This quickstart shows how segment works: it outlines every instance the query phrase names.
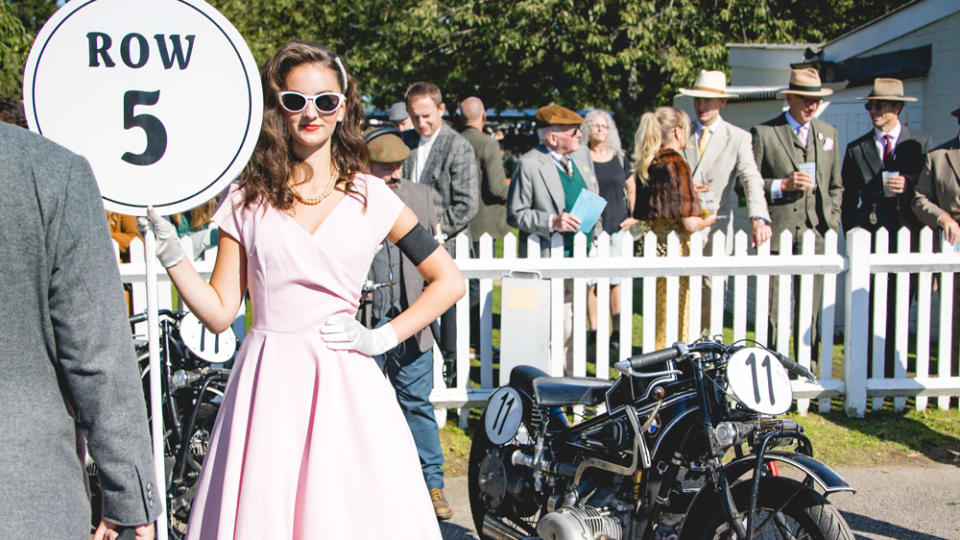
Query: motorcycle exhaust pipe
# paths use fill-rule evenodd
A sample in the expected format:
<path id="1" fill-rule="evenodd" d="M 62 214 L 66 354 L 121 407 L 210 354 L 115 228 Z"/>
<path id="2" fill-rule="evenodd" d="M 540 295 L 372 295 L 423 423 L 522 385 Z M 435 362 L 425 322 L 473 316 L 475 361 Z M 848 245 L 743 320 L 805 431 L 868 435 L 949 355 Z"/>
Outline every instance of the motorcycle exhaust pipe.
<path id="1" fill-rule="evenodd" d="M 528 537 L 525 534 L 503 523 L 489 513 L 486 513 L 483 520 L 482 529 L 482 535 L 492 540 L 521 540 Z"/>

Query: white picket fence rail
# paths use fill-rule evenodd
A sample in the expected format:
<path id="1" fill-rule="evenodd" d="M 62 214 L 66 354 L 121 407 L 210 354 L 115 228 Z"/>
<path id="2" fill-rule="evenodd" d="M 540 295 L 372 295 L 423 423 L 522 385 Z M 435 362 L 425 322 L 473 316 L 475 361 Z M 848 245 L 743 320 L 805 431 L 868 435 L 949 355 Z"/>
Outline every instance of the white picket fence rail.
<path id="1" fill-rule="evenodd" d="M 692 236 L 690 256 L 681 256 L 678 237 L 671 235 L 666 256 L 657 255 L 655 235 L 646 234 L 643 253 L 633 257 L 632 239 L 625 237 L 621 257 L 609 256 L 609 240 L 604 232 L 598 240 L 598 253 L 588 257 L 584 235 L 575 238 L 573 257 L 564 258 L 562 237 L 555 235 L 550 240 L 549 257 L 541 258 L 539 239 L 531 236 L 525 258 L 518 257 L 518 240 L 511 234 L 503 239 L 503 257 L 494 258 L 494 240 L 486 235 L 480 240 L 477 257 L 470 257 L 470 238 L 462 235 L 456 239 L 455 258 L 465 280 L 479 279 L 480 300 L 479 387 L 470 382 L 469 294 L 457 303 L 456 384 L 447 388 L 442 379 L 442 359 L 435 353 L 435 387 L 431 397 L 438 410 L 457 408 L 464 423 L 469 407 L 483 404 L 496 386 L 493 375 L 492 308 L 494 283 L 512 272 L 530 272 L 550 281 L 550 374 L 563 374 L 563 280 L 573 279 L 573 346 L 573 376 L 587 375 L 587 290 L 589 278 L 597 278 L 597 313 L 609 314 L 609 278 L 628 278 L 620 289 L 619 358 L 609 358 L 609 317 L 599 316 L 595 357 L 597 377 L 607 378 L 611 362 L 630 357 L 633 340 L 633 289 L 642 290 L 642 328 L 638 337 L 644 353 L 653 349 L 656 323 L 656 277 L 667 277 L 667 343 L 676 340 L 679 277 L 689 276 L 689 336 L 699 336 L 702 330 L 714 336 L 723 332 L 725 311 L 732 319 L 733 340 L 746 339 L 750 320 L 757 342 L 767 343 L 768 295 L 771 279 L 779 279 L 778 349 L 788 355 L 793 309 L 800 310 L 798 362 L 811 367 L 810 325 L 813 319 L 813 276 L 823 276 L 818 382 L 794 381 L 798 410 L 805 414 L 813 398 L 821 411 L 829 411 L 832 397 L 842 396 L 847 415 L 863 416 L 870 397 L 873 410 L 881 407 L 885 397 L 894 397 L 894 408 L 901 410 L 912 395 L 919 410 L 927 407 L 929 397 L 936 397 L 939 409 L 948 408 L 951 396 L 960 396 L 960 376 L 951 360 L 937 362 L 935 372 L 931 372 L 931 343 L 937 343 L 936 358 L 950 358 L 960 343 L 952 343 L 953 271 L 960 266 L 960 256 L 948 245 L 935 252 L 931 230 L 922 230 L 918 248 L 911 252 L 909 231 L 900 230 L 898 253 L 886 253 L 886 231 L 879 232 L 874 240 L 878 248 L 871 253 L 871 234 L 857 228 L 846 239 L 846 250 L 839 249 L 837 233 L 827 232 L 824 253 L 814 253 L 814 233 L 806 231 L 800 253 L 771 255 L 768 242 L 753 253 L 748 252 L 748 237 L 742 230 L 735 235 L 733 256 L 725 254 L 723 233 L 714 234 L 707 249 L 699 233 Z M 131 243 L 131 263 L 120 264 L 122 279 L 133 284 L 133 312 L 145 310 L 143 244 L 138 239 Z M 878 299 L 888 296 L 887 274 L 892 274 L 898 313 L 915 313 L 913 326 L 909 317 L 898 316 L 895 336 L 885 336 L 886 302 L 880 301 L 875 313 L 869 314 L 870 287 L 875 286 Z M 883 378 L 883 339 L 895 339 L 897 354 L 894 378 Z M 706 329 L 701 329 L 701 292 L 704 279 L 712 280 L 711 310 Z M 844 358 L 834 359 L 834 331 L 839 301 L 846 307 L 840 330 Z M 164 273 L 158 280 L 160 308 L 171 306 L 171 284 Z M 194 266 L 208 278 L 217 252 L 210 250 Z M 911 311 L 909 275 L 918 274 L 918 287 Z M 801 275 L 799 298 L 793 299 L 790 275 Z M 908 376 L 907 351 L 915 353 L 915 371 Z M 833 365 L 842 360 L 843 377 L 833 378 Z M 782 233 L 780 246 L 792 246 L 791 233 Z M 867 359 L 867 340 L 875 342 L 873 359 Z M 874 336 L 868 336 L 868 316 L 874 319 Z M 939 289 L 934 293 L 932 275 L 939 274 Z M 841 276 L 846 287 L 837 287 Z M 640 280 L 632 288 L 629 279 Z"/>

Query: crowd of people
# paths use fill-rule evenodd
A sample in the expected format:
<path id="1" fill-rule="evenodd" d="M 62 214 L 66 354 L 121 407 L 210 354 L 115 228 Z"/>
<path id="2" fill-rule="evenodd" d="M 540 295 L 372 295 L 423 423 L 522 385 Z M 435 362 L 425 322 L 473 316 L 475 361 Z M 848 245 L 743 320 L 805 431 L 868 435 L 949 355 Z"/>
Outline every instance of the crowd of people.
<path id="1" fill-rule="evenodd" d="M 466 291 L 450 253 L 456 234 L 501 237 L 516 228 L 524 251 L 529 237 L 563 234 L 565 255 L 572 256 L 574 234 L 583 231 L 592 247 L 603 230 L 614 254 L 640 229 L 654 231 L 661 251 L 671 233 L 678 235 L 686 255 L 694 231 L 723 230 L 732 239 L 734 209 L 745 199 L 754 246 L 772 241 L 771 252 L 780 252 L 779 232 L 794 232 L 794 251 L 804 230 L 813 230 L 820 250 L 827 230 L 938 227 L 947 243 L 960 241 L 960 141 L 956 137 L 935 149 L 929 137 L 900 124 L 899 115 L 910 98 L 899 80 L 879 78 L 863 99 L 874 128 L 840 152 L 837 129 L 815 117 L 824 97 L 831 94 L 813 68 L 792 70 L 784 95 L 788 110 L 748 131 L 724 121 L 720 113 L 730 97 L 723 72 L 703 71 L 683 94 L 693 97 L 695 118 L 667 105 L 641 115 L 631 156 L 623 149 L 613 116 L 597 109 L 584 116 L 559 104 L 546 104 L 535 115 L 539 143 L 506 167 L 496 139 L 485 133 L 485 103 L 476 95 L 460 100 L 461 133 L 444 121 L 446 106 L 437 84 L 417 81 L 389 111 L 390 125 L 365 125 L 356 82 L 338 55 L 317 44 L 295 41 L 285 45 L 262 67 L 264 114 L 260 140 L 247 167 L 222 199 L 168 221 L 152 210 L 137 225 L 157 234 L 157 256 L 192 312 L 213 331 L 228 327 L 247 293 L 253 305 L 253 325 L 239 352 L 210 443 L 189 522 L 187 538 L 394 537 L 440 538 L 437 521 L 453 515 L 443 493 L 443 454 L 429 396 L 433 386 L 433 342 L 447 359 L 455 356 L 457 301 Z M 2 343 L 2 357 L 24 359 L 21 370 L 3 382 L 4 401 L 17 404 L 0 461 L 27 471 L 51 471 L 47 482 L 26 479 L 8 484 L 30 492 L 2 492 L 5 504 L 25 509 L 0 527 L 11 538 L 39 532 L 41 537 L 86 538 L 78 473 L 85 447 L 101 467 L 104 515 L 95 538 L 115 538 L 119 526 L 131 526 L 140 538 L 151 538 L 150 524 L 159 511 L 142 398 L 119 298 L 119 280 L 105 233 L 107 218 L 121 247 L 136 233 L 130 220 L 103 213 L 92 174 L 82 159 L 37 136 L 5 126 L 0 131 L 0 179 L 13 202 L 3 215 L 23 237 L 4 237 L 0 246 L 23 270 L 2 275 L 3 310 L 33 302 L 5 319 L 23 327 Z M 573 211 L 577 201 L 592 194 L 606 201 L 600 218 L 589 224 Z M 571 370 L 573 286 L 566 280 L 564 299 L 566 370 Z M 199 277 L 190 260 L 212 244 L 219 248 L 210 282 Z M 658 280 L 657 346 L 665 346 L 666 281 Z M 689 284 L 681 279 L 679 337 L 688 340 Z M 611 316 L 617 326 L 620 279 L 611 281 Z M 591 286 L 588 303 L 592 330 L 597 328 L 596 287 Z M 187 254 L 178 238 L 185 233 L 192 237 L 195 252 Z M 49 512 L 53 492 L 63 512 Z M 709 313 L 710 294 L 703 294 L 703 314 Z M 777 340 L 775 308 L 769 336 Z M 471 289 L 473 318 L 479 298 Z"/>

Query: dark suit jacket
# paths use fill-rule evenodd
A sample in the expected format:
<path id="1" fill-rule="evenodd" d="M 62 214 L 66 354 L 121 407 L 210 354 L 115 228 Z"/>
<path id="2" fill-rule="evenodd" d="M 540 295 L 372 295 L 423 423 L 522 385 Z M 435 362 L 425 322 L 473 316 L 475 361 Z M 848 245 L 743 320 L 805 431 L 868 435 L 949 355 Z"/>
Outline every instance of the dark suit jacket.
<path id="1" fill-rule="evenodd" d="M 764 180 L 764 190 L 771 219 L 773 236 L 771 250 L 779 252 L 779 237 L 782 231 L 789 230 L 794 234 L 794 243 L 799 246 L 800 233 L 810 225 L 821 234 L 828 229 L 840 230 L 841 224 L 841 204 L 843 187 L 841 177 L 841 161 L 836 127 L 817 119 L 812 120 L 808 140 L 808 160 L 816 163 L 816 189 L 815 193 L 805 192 L 783 192 L 784 197 L 773 199 L 771 195 L 771 187 L 774 181 L 782 179 L 790 173 L 799 170 L 799 164 L 804 159 L 798 159 L 794 147 L 799 145 L 799 141 L 787 121 L 786 112 L 763 124 L 751 128 L 755 161 Z"/>
<path id="2" fill-rule="evenodd" d="M 842 168 L 843 190 L 842 217 L 844 231 L 860 226 L 873 232 L 882 226 L 894 233 L 904 225 L 914 230 L 919 228 L 919 222 L 911 210 L 910 206 L 914 196 L 916 181 L 923 163 L 923 155 L 931 149 L 932 141 L 929 136 L 902 125 L 900 136 L 894 151 L 884 164 L 876 146 L 873 129 L 847 145 Z M 907 185 L 904 193 L 896 197 L 883 197 L 881 172 L 885 170 L 896 171 L 907 179 Z M 876 211 L 877 223 L 871 224 L 869 218 L 871 211 Z"/>
<path id="3" fill-rule="evenodd" d="M 479 177 L 476 158 L 470 143 L 445 123 L 443 122 L 432 147 L 419 183 L 430 186 L 433 191 L 432 201 L 444 234 L 448 236 L 447 249 L 453 253 L 453 237 L 467 228 L 477 212 L 479 197 Z M 413 179 L 417 160 L 424 158 L 418 154 L 419 136 L 413 129 L 402 133 L 402 138 L 411 150 L 411 154 L 404 162 L 402 168 L 402 177 Z"/>
<path id="4" fill-rule="evenodd" d="M 0 343 L 0 518 L 0 538 L 90 539 L 90 504 L 84 486 L 85 473 L 83 455 L 78 455 L 77 428 L 86 436 L 89 452 L 97 463 L 103 492 L 103 517 L 124 525 L 151 523 L 159 513 L 146 411 L 123 300 L 121 282 L 97 186 L 87 161 L 40 136 L 0 122 L 0 237 L 0 318 L 4 326 Z"/>
<path id="5" fill-rule="evenodd" d="M 485 233 L 494 238 L 501 238 L 511 231 L 506 222 L 506 204 L 508 191 L 500 147 L 496 140 L 474 127 L 468 126 L 462 131 L 461 135 L 470 142 L 477 156 L 480 176 L 479 207 L 478 213 L 470 225 L 471 236 L 475 242 Z"/>
<path id="6" fill-rule="evenodd" d="M 370 272 L 370 279 L 377 283 L 389 282 L 392 273 L 394 280 L 399 280 L 398 285 L 402 288 L 402 297 L 396 299 L 400 310 L 405 309 L 420 296 L 424 288 L 424 280 L 411 260 L 401 254 L 398 247 L 386 240 L 383 246 L 374 257 Z M 429 231 L 433 231 L 438 221 L 431 200 L 431 189 L 427 186 L 413 183 L 406 180 L 400 180 L 395 189 L 396 194 L 417 216 L 421 225 Z M 364 303 L 361 308 L 361 319 L 374 327 L 391 307 L 391 298 L 401 293 L 399 289 L 395 289 L 391 287 L 384 287 L 373 292 L 372 301 Z M 432 347 L 434 341 L 430 328 L 426 327 L 415 335 L 420 352 L 424 352 Z M 406 298 L 407 302 L 402 302 L 401 298 Z M 398 260 L 401 267 L 396 267 Z"/>

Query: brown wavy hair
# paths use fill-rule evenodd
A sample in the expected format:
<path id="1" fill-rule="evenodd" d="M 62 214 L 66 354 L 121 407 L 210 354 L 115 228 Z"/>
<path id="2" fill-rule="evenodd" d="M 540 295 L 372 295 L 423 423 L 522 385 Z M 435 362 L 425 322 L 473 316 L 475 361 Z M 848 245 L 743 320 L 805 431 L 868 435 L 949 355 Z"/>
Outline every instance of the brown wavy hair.
<path id="1" fill-rule="evenodd" d="M 361 125 L 364 119 L 360 98 L 354 79 L 338 65 L 335 54 L 320 44 L 304 41 L 292 41 L 281 47 L 260 69 L 264 100 L 262 125 L 259 139 L 250 160 L 240 175 L 239 184 L 244 190 L 242 205 L 246 207 L 259 202 L 266 202 L 281 210 L 289 209 L 295 201 L 289 182 L 311 178 L 313 171 L 310 165 L 298 159 L 293 153 L 290 134 L 284 120 L 284 112 L 279 103 L 279 93 L 284 89 L 286 77 L 293 68 L 306 63 L 319 63 L 337 73 L 337 80 L 341 85 L 345 75 L 347 80 L 347 89 L 339 88 L 346 98 L 344 119 L 337 125 L 331 137 L 331 158 L 347 193 L 356 193 L 366 203 L 366 197 L 354 185 L 354 175 L 369 172 L 369 156 L 361 134 Z"/>

